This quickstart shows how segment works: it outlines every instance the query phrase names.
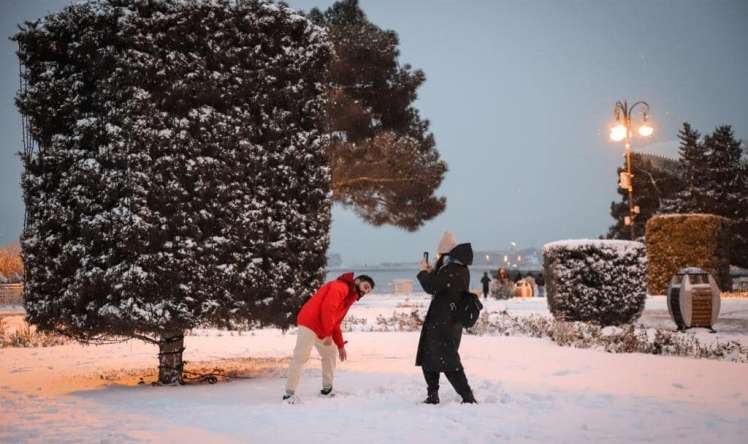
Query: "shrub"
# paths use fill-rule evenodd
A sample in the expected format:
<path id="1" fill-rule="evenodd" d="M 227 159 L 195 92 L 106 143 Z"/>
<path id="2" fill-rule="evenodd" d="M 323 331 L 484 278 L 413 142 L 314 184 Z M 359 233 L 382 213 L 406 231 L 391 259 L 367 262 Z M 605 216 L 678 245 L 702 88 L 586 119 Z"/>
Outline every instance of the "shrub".
<path id="1" fill-rule="evenodd" d="M 488 311 L 484 310 L 475 326 L 467 330 L 468 334 L 483 336 L 521 336 L 537 338 L 548 338 L 559 346 L 567 346 L 577 348 L 602 350 L 612 353 L 644 353 L 648 354 L 713 359 L 743 363 L 748 362 L 748 347 L 735 340 L 723 342 L 717 340 L 705 343 L 700 342 L 694 333 L 685 333 L 633 325 L 613 326 L 604 327 L 584 322 L 567 322 L 539 315 L 515 316 L 505 311 Z M 420 330 L 426 313 L 415 311 L 408 313 L 395 311 L 390 317 L 378 316 L 376 325 L 369 325 L 365 318 L 356 318 L 355 322 L 342 326 L 345 331 L 372 331 L 379 332 L 402 331 L 411 332 Z"/>
<path id="2" fill-rule="evenodd" d="M 729 272 L 730 242 L 731 236 L 730 219 L 708 214 L 657 215 L 649 220 L 646 226 L 646 239 L 648 262 L 648 293 L 656 295 L 666 294 L 670 279 L 680 269 L 686 267 L 697 267 L 705 270 L 714 276 L 720 288 L 726 290 L 731 288 Z"/>
<path id="3" fill-rule="evenodd" d="M 646 296 L 645 287 L 646 259 L 644 245 L 638 242 L 614 240 L 576 240 L 556 242 L 545 245 L 544 252 L 544 268 L 547 286 L 547 299 L 550 311 L 558 320 L 573 321 L 584 321 L 604 325 L 618 325 L 631 322 L 638 318 L 643 310 Z"/>
<path id="4" fill-rule="evenodd" d="M 33 327 L 25 324 L 15 329 L 7 327 L 2 319 L 0 319 L 0 348 L 7 347 L 48 347 L 62 345 L 69 341 L 64 337 L 53 333 L 39 332 Z"/>

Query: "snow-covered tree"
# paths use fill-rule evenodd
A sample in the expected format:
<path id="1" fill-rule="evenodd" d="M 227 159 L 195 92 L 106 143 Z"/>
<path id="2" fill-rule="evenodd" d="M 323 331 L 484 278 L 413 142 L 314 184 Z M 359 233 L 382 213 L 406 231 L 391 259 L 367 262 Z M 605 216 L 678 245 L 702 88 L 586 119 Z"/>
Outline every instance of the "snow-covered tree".
<path id="1" fill-rule="evenodd" d="M 159 345 L 159 380 L 163 383 L 182 382 L 183 332 L 200 325 L 235 326 L 275 325 L 287 328 L 304 296 L 323 279 L 330 220 L 330 170 L 325 151 L 323 90 L 330 49 L 325 31 L 286 6 L 261 0 L 208 0 L 176 1 L 101 0 L 72 5 L 39 21 L 25 23 L 16 37 L 25 86 L 19 93 L 16 106 L 29 120 L 31 135 L 39 149 L 24 156 L 23 190 L 28 217 L 21 244 L 28 277 L 24 302 L 29 320 L 41 329 L 58 331 L 87 342 L 110 338 L 139 338 Z"/>
<path id="2" fill-rule="evenodd" d="M 698 182 L 706 159 L 706 155 L 700 133 L 685 121 L 683 127 L 677 134 L 680 141 L 679 152 L 679 162 L 681 166 L 681 175 L 684 187 L 674 196 L 668 197 L 664 203 L 660 212 L 667 213 L 684 213 L 699 212 L 698 208 L 703 207 L 703 197 L 698 186 Z"/>
<path id="3" fill-rule="evenodd" d="M 681 140 L 680 159 L 684 185 L 682 190 L 666 202 L 660 213 L 706 213 L 725 217 L 733 221 L 734 242 L 732 248 L 732 263 L 748 267 L 748 171 L 743 157 L 742 142 L 735 137 L 732 127 L 728 125 L 717 127 L 714 132 L 701 138 L 698 132 L 692 129 L 688 123 L 684 123 L 684 127 L 679 134 Z"/>
<path id="4" fill-rule="evenodd" d="M 413 231 L 443 212 L 446 206 L 446 198 L 434 196 L 447 170 L 446 163 L 440 159 L 428 121 L 422 119 L 413 104 L 417 97 L 417 90 L 425 80 L 424 72 L 399 63 L 398 37 L 394 31 L 382 29 L 370 22 L 355 0 L 341 0 L 333 4 L 324 13 L 314 8 L 309 15 L 316 23 L 328 29 L 334 52 L 329 66 L 328 113 L 327 128 L 331 135 L 328 147 L 332 171 L 332 188 L 334 201 L 352 209 L 367 222 L 376 226 L 389 224 Z"/>

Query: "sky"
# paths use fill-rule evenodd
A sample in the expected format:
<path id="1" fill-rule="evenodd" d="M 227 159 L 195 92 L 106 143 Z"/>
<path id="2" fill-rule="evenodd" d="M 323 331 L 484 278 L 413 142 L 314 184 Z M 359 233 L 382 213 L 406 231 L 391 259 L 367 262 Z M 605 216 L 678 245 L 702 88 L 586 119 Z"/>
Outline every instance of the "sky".
<path id="1" fill-rule="evenodd" d="M 370 20 L 383 28 L 396 30 L 400 38 L 400 62 L 424 70 L 427 79 L 415 104 L 422 116 L 430 120 L 438 150 L 450 169 L 437 194 L 447 198 L 447 210 L 414 233 L 391 227 L 369 227 L 350 210 L 334 207 L 330 252 L 340 254 L 346 264 L 375 264 L 386 261 L 417 261 L 425 250 L 434 251 L 442 232 L 452 230 L 459 242 L 471 242 L 476 250 L 506 249 L 513 241 L 520 247 L 537 247 L 554 240 L 599 237 L 611 225 L 610 202 L 618 199 L 616 169 L 623 161 L 623 146 L 607 139 L 616 100 L 648 101 L 656 134 L 648 140 L 634 139 L 633 150 L 677 157 L 677 131 L 685 120 L 702 132 L 711 132 L 717 125 L 732 124 L 738 137 L 748 141 L 748 1 L 742 0 L 511 0 L 359 0 Z M 22 165 L 16 153 L 21 150 L 20 118 L 13 102 L 18 85 L 18 66 L 14 41 L 0 39 L 0 245 L 18 241 L 23 223 L 23 205 L 19 183 Z M 72 2 L 61 0 L 1 0 L 0 5 L 0 36 L 9 37 L 23 20 L 41 17 Z M 305 10 L 332 5 L 332 0 L 287 0 L 291 6 Z"/>

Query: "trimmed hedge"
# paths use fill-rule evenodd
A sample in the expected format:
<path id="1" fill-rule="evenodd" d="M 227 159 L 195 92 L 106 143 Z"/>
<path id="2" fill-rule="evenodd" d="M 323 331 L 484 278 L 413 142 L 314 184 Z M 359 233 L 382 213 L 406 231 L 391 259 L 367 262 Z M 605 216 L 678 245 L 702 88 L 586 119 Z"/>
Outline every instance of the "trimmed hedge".
<path id="1" fill-rule="evenodd" d="M 701 268 L 713 275 L 721 289 L 726 290 L 731 289 L 731 280 L 729 275 L 731 228 L 731 220 L 719 216 L 708 214 L 674 214 L 654 216 L 646 224 L 646 241 L 648 261 L 648 293 L 654 295 L 662 295 L 666 294 L 670 279 L 680 269 L 686 267 L 696 267 Z"/>
<path id="2" fill-rule="evenodd" d="M 583 321 L 603 325 L 618 325 L 632 322 L 639 317 L 644 308 L 646 296 L 645 286 L 646 264 L 645 246 L 639 242 L 615 240 L 575 240 L 549 243 L 544 246 L 544 268 L 546 279 L 547 298 L 549 309 L 556 319 L 568 321 Z"/>

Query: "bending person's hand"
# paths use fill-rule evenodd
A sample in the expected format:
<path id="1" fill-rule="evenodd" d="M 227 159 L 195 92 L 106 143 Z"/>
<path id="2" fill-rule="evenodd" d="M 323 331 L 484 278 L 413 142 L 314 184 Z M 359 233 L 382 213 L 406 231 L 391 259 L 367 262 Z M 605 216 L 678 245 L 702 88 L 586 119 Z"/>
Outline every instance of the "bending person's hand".
<path id="1" fill-rule="evenodd" d="M 347 359 L 347 353 L 344 347 L 340 347 L 338 351 L 339 351 L 339 357 L 341 362 L 346 361 Z"/>

